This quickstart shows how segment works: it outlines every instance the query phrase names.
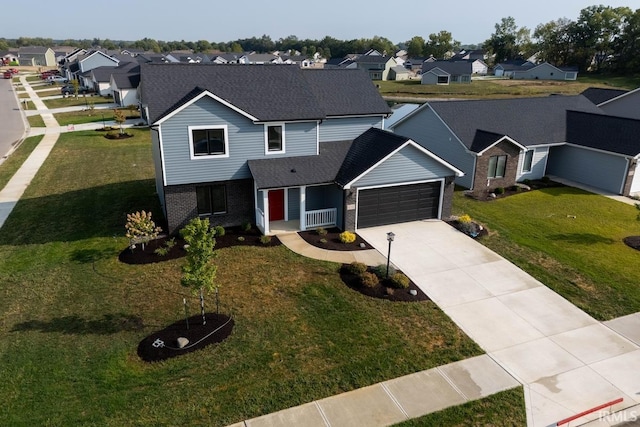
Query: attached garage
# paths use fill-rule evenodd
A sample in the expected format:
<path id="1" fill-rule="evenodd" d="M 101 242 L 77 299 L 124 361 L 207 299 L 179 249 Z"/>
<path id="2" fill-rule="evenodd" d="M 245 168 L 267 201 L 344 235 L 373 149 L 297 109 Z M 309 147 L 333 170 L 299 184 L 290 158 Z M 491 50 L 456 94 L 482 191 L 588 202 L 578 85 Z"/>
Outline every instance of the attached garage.
<path id="1" fill-rule="evenodd" d="M 439 217 L 442 181 L 364 189 L 359 189 L 357 213 L 357 227 L 362 228 L 396 223 L 435 218 Z"/>

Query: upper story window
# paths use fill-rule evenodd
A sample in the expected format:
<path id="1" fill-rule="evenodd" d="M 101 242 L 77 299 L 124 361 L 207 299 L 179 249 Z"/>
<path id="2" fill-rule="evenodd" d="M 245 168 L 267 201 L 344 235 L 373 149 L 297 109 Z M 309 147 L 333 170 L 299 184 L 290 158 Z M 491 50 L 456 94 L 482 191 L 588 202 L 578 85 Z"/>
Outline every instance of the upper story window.
<path id="1" fill-rule="evenodd" d="M 190 150 L 191 158 L 194 159 L 198 158 L 229 157 L 228 144 L 228 138 L 227 125 L 221 126 L 189 126 Z"/>
<path id="2" fill-rule="evenodd" d="M 524 172 L 531 172 L 533 159 L 534 150 L 527 150 L 525 153 L 522 170 Z"/>
<path id="3" fill-rule="evenodd" d="M 265 125 L 265 150 L 266 154 L 285 153 L 285 131 L 284 124 L 279 124 L 277 125 Z"/>
<path id="4" fill-rule="evenodd" d="M 490 157 L 489 161 L 488 172 L 488 178 L 503 178 L 505 174 L 507 157 L 506 155 L 502 155 L 498 156 L 494 156 Z"/>

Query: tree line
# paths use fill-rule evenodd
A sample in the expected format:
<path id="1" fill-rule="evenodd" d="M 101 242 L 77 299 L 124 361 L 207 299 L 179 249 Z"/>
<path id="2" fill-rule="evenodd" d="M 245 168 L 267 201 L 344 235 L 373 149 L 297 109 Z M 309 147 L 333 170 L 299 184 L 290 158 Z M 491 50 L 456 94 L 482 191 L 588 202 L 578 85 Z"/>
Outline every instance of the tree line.
<path id="1" fill-rule="evenodd" d="M 634 11 L 627 7 L 614 7 L 599 5 L 582 9 L 576 20 L 562 18 L 536 26 L 534 30 L 517 26 L 514 17 L 505 17 L 495 24 L 494 32 L 483 44 L 463 46 L 468 49 L 484 48 L 495 63 L 528 58 L 534 55 L 539 61 L 547 61 L 557 66 L 576 66 L 582 71 L 610 71 L 622 73 L 637 72 L 640 65 L 640 9 Z M 240 52 L 253 51 L 261 53 L 277 51 L 297 51 L 308 58 L 318 54 L 323 58 L 343 57 L 351 53 L 361 53 L 373 49 L 391 56 L 400 49 L 405 49 L 410 57 L 426 57 L 445 58 L 448 52 L 457 52 L 462 46 L 448 30 L 429 34 L 426 39 L 421 36 L 415 36 L 406 42 L 395 44 L 387 38 L 379 36 L 349 40 L 341 40 L 328 36 L 320 40 L 300 39 L 293 35 L 273 41 L 268 35 L 226 42 L 194 41 L 161 41 L 148 38 L 135 41 L 116 41 L 108 39 L 92 39 L 55 41 L 49 38 L 34 38 L 22 37 L 12 40 L 0 38 L 0 51 L 23 46 L 48 46 L 65 45 L 86 48 L 98 47 L 115 50 L 128 48 L 163 53 L 179 50 L 191 50 L 197 52 Z"/>

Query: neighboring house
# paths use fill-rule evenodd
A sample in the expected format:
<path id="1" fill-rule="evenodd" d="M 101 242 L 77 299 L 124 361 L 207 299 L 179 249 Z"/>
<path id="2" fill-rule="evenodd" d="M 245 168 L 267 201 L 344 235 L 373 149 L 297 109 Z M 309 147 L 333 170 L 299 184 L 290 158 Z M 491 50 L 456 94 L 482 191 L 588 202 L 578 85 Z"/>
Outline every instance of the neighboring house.
<path id="1" fill-rule="evenodd" d="M 500 77 L 505 77 L 512 78 L 516 71 L 520 71 L 527 70 L 534 67 L 536 65 L 531 62 L 523 60 L 514 60 L 497 64 L 494 68 L 494 75 Z"/>
<path id="2" fill-rule="evenodd" d="M 470 61 L 472 65 L 472 72 L 473 74 L 482 75 L 487 75 L 488 73 L 489 68 L 487 64 L 482 60 L 481 59 L 478 59 Z"/>
<path id="3" fill-rule="evenodd" d="M 99 67 L 116 67 L 120 62 L 118 59 L 114 58 L 99 50 L 95 50 L 82 54 L 76 55 L 73 61 L 65 64 L 63 67 L 63 74 L 70 80 L 78 79 L 81 85 L 90 86 L 93 84 L 90 79 L 90 74 L 87 72 Z"/>
<path id="4" fill-rule="evenodd" d="M 55 52 L 51 48 L 39 46 L 29 46 L 27 47 L 20 47 L 18 50 L 18 59 L 21 65 L 43 66 L 52 67 L 57 65 Z"/>
<path id="5" fill-rule="evenodd" d="M 170 232 L 174 232 L 194 217 L 208 217 L 214 225 L 232 226 L 247 222 L 255 224 L 267 235 L 276 227 L 294 230 L 336 226 L 348 230 L 403 221 L 449 216 L 454 178 L 462 173 L 408 138 L 381 130 L 384 121 L 391 111 L 365 73 L 355 70 L 325 69 L 302 69 L 296 66 L 273 66 L 142 64 L 141 69 L 141 104 L 151 128 L 157 190 Z"/>
<path id="6" fill-rule="evenodd" d="M 398 65 L 393 67 L 389 70 L 388 80 L 395 80 L 397 81 L 406 80 L 410 79 L 411 71 L 407 69 L 403 66 L 402 65 Z"/>
<path id="7" fill-rule="evenodd" d="M 421 84 L 447 85 L 451 83 L 471 83 L 472 63 L 467 61 L 435 61 L 427 62 L 425 61 L 422 66 L 422 71 Z"/>
<path id="8" fill-rule="evenodd" d="M 640 191 L 640 178 L 633 179 L 640 150 L 640 121 L 608 116 L 582 95 L 516 99 L 434 102 L 425 104 L 390 127 L 392 131 L 409 137 L 464 172 L 465 176 L 458 178 L 457 183 L 472 190 L 480 192 L 513 185 L 527 179 L 538 179 L 551 174 L 619 194 Z"/>
<path id="9" fill-rule="evenodd" d="M 103 96 L 113 95 L 113 91 L 111 83 L 111 75 L 118 74 L 136 73 L 139 75 L 139 62 L 126 62 L 116 67 L 104 66 L 95 68 L 87 72 L 88 76 L 86 77 L 90 83 L 87 87 L 93 87 L 96 93 Z"/>
<path id="10" fill-rule="evenodd" d="M 132 72 L 124 73 L 112 73 L 110 79 L 110 84 L 114 99 L 114 102 L 121 107 L 132 106 L 132 105 L 137 106 L 139 103 L 138 89 L 140 82 L 140 72 L 138 67 L 136 67 L 130 71 Z"/>
<path id="11" fill-rule="evenodd" d="M 4 52 L 0 52 L 0 59 L 3 61 L 1 62 L 7 64 L 11 63 L 18 62 L 17 52 L 16 52 L 2 51 Z"/>
<path id="12" fill-rule="evenodd" d="M 403 64 L 404 67 L 416 73 L 420 73 L 422 69 L 422 66 L 425 61 L 429 60 L 434 57 L 427 58 L 421 57 L 413 57 L 405 60 Z"/>
<path id="13" fill-rule="evenodd" d="M 518 69 L 514 70 L 512 77 L 513 79 L 540 80 L 550 80 L 573 81 L 577 79 L 578 71 L 577 67 L 564 67 L 560 68 L 546 62 L 543 63 L 524 70 Z"/>
<path id="14" fill-rule="evenodd" d="M 589 99 L 608 115 L 637 119 L 640 119 L 640 88 L 630 91 L 624 90 L 593 88 L 589 88 L 581 93 Z"/>
<path id="15" fill-rule="evenodd" d="M 363 54 L 350 54 L 342 58 L 333 58 L 325 63 L 325 68 L 359 69 L 365 71 L 369 76 L 371 80 L 390 80 L 390 70 L 398 65 L 393 57 L 383 55 L 373 49 Z"/>

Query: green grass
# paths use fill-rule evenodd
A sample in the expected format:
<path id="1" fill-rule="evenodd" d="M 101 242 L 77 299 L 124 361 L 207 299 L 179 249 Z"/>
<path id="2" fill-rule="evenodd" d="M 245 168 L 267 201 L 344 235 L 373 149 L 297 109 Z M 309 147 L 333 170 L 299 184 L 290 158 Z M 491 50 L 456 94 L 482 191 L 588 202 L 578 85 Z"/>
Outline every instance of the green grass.
<path id="1" fill-rule="evenodd" d="M 482 399 L 469 402 L 462 405 L 452 407 L 395 425 L 397 427 L 439 427 L 443 426 L 452 427 L 475 426 L 527 426 L 523 388 L 519 387 L 492 395 Z"/>
<path id="2" fill-rule="evenodd" d="M 28 122 L 31 127 L 44 127 L 45 125 L 44 120 L 43 120 L 41 115 L 37 114 L 39 115 L 28 116 L 27 118 Z"/>
<path id="3" fill-rule="evenodd" d="M 48 108 L 53 109 L 74 106 L 84 106 L 92 104 L 90 103 L 97 104 L 111 103 L 114 101 L 110 98 L 107 98 L 99 96 L 93 96 L 89 95 L 85 96 L 80 93 L 77 98 L 72 95 L 68 96 L 65 98 L 60 98 L 45 100 L 43 101 Z M 60 94 L 59 89 L 56 94 Z"/>
<path id="4" fill-rule="evenodd" d="M 395 81 L 375 81 L 382 95 L 388 97 L 454 98 L 496 98 L 546 96 L 553 93 L 572 95 L 578 94 L 590 87 L 611 87 L 627 89 L 634 89 L 640 86 L 640 77 L 588 76 L 590 77 L 579 77 L 577 81 L 546 81 L 538 80 L 534 81 L 516 80 L 474 80 L 469 84 L 431 85 L 421 85 L 419 80 Z"/>
<path id="5" fill-rule="evenodd" d="M 0 233 L 0 394 L 3 398 L 0 425 L 22 426 L 45 425 L 155 426 L 160 425 L 224 425 L 482 353 L 433 303 L 397 303 L 365 297 L 343 285 L 336 264 L 304 258 L 283 247 L 237 247 L 217 250 L 218 280 L 225 310 L 233 313 L 236 324 L 232 335 L 225 342 L 178 358 L 152 364 L 143 363 L 136 355 L 137 344 L 147 335 L 183 317 L 182 298 L 188 298 L 193 315 L 198 303 L 179 285 L 181 260 L 134 266 L 121 264 L 116 257 L 128 244 L 123 235 L 127 213 L 144 209 L 159 217 L 160 208 L 155 194 L 149 130 L 130 130 L 134 137 L 121 141 L 107 140 L 98 132 L 64 133 Z"/>
<path id="6" fill-rule="evenodd" d="M 11 178 L 20 167 L 42 139 L 43 135 L 26 138 L 22 143 L 0 166 L 0 190 L 4 187 Z"/>
<path id="7" fill-rule="evenodd" d="M 111 110 L 96 109 L 92 111 L 86 110 L 60 113 L 54 114 L 54 116 L 60 125 L 63 126 L 70 124 L 92 123 L 95 122 L 110 121 L 114 121 L 114 111 Z M 139 112 L 126 110 L 126 119 L 140 118 Z"/>
<path id="8" fill-rule="evenodd" d="M 625 236 L 640 235 L 640 221 L 636 221 L 637 211 L 633 206 L 570 187 L 556 187 L 524 193 L 488 202 L 479 202 L 463 196 L 462 192 L 457 192 L 454 198 L 454 214 L 466 213 L 487 226 L 492 233 L 481 242 L 520 267 L 597 319 L 606 320 L 640 311 L 640 268 L 640 253 L 624 244 L 622 240 Z"/>

